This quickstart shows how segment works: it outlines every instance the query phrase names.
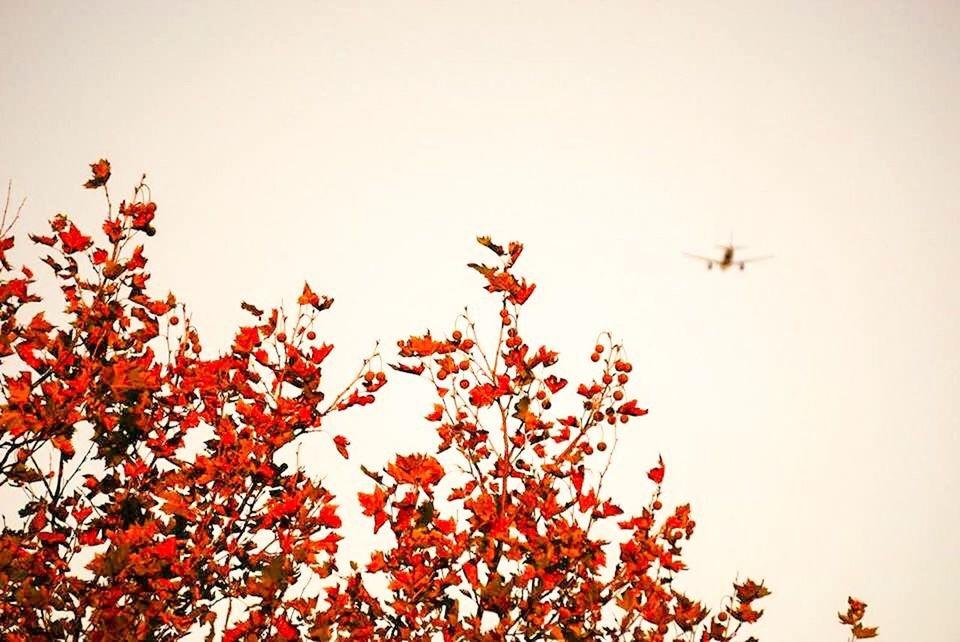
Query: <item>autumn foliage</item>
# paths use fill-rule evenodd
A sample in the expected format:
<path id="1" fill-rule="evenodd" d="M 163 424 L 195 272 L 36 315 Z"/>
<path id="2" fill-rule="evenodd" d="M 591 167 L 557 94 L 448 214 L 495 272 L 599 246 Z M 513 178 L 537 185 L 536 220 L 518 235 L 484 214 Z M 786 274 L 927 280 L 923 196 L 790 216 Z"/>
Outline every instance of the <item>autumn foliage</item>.
<path id="1" fill-rule="evenodd" d="M 8 640 L 171 640 L 190 634 L 223 640 L 642 640 L 731 641 L 763 614 L 757 603 L 771 593 L 760 581 L 739 580 L 728 597 L 713 610 L 683 593 L 673 582 L 685 567 L 681 550 L 696 528 L 689 504 L 666 509 L 659 498 L 667 467 L 660 458 L 647 473 L 650 499 L 633 514 L 604 492 L 604 480 L 619 430 L 632 430 L 648 411 L 626 391 L 633 367 L 620 344 L 605 334 L 590 355 L 597 371 L 591 380 L 572 384 L 555 371 L 558 353 L 527 339 L 519 329 L 520 314 L 536 288 L 513 271 L 523 247 L 480 238 L 490 261 L 470 265 L 501 304 L 496 343 L 483 346 L 472 318 L 459 317 L 450 331 L 400 340 L 390 367 L 423 380 L 434 396 L 420 421 L 436 428 L 436 452 L 399 454 L 379 470 L 364 469 L 370 485 L 356 497 L 339 496 L 302 468 L 279 463 L 281 450 L 316 432 L 326 436 L 330 449 L 310 457 L 349 456 L 348 415 L 371 403 L 387 381 L 377 352 L 361 362 L 354 377 L 331 387 L 321 375 L 333 348 L 313 330 L 317 317 L 334 303 L 305 285 L 293 312 L 241 304 L 251 317 L 224 354 L 207 355 L 185 309 L 174 297 L 152 293 L 141 238 L 155 234 L 156 207 L 143 181 L 115 209 L 109 196 L 110 163 L 99 160 L 84 187 L 104 191 L 108 212 L 100 231 L 83 230 L 62 214 L 53 218 L 46 235 L 30 235 L 59 288 L 63 312 L 35 295 L 35 274 L 26 267 L 15 270 L 6 255 L 14 246 L 11 220 L 0 223 L 0 352 L 3 400 L 0 409 L 0 491 L 23 499 L 9 511 L 0 540 L 0 630 Z M 345 567 L 336 560 L 342 527 L 337 504 L 357 500 L 373 531 L 389 534 L 385 547 Z M 860 624 L 866 604 L 850 598 L 850 611 L 839 616 L 854 638 L 872 637 L 877 630 Z"/>

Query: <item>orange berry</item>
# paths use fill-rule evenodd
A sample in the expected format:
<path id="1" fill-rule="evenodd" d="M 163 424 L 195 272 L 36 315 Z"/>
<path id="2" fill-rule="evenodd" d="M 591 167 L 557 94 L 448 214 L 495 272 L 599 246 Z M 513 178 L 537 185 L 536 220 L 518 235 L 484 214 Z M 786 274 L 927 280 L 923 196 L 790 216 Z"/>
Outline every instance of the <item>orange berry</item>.
<path id="1" fill-rule="evenodd" d="M 458 330 L 454 330 L 452 334 L 453 341 L 457 341 L 461 340 L 462 336 L 462 332 Z"/>
<path id="2" fill-rule="evenodd" d="M 606 442 L 602 441 L 599 441 L 597 445 L 597 450 L 601 451 L 602 452 L 606 450 L 607 446 Z"/>
<path id="3" fill-rule="evenodd" d="M 660 510 L 662 507 L 662 503 L 660 500 L 656 500 L 653 504 L 653 509 L 656 510 Z"/>
<path id="4" fill-rule="evenodd" d="M 441 369 L 437 374 L 437 378 L 440 380 L 445 380 L 448 375 L 448 374 L 447 370 L 443 369 Z"/>
<path id="5" fill-rule="evenodd" d="M 607 423 L 611 425 L 615 425 L 616 423 L 616 416 L 611 414 L 607 416 Z"/>
<path id="6" fill-rule="evenodd" d="M 613 398 L 617 401 L 619 401 L 623 399 L 624 395 L 623 391 L 621 390 L 615 390 L 613 394 Z"/>
<path id="7" fill-rule="evenodd" d="M 628 422 L 630 418 L 629 415 L 621 415 L 620 418 L 620 422 L 625 424 L 626 423 Z"/>
<path id="8" fill-rule="evenodd" d="M 542 390 L 538 390 L 536 394 L 536 399 L 541 401 L 545 399 L 546 395 L 546 393 Z"/>
<path id="9" fill-rule="evenodd" d="M 287 338 L 285 333 L 281 332 L 276 335 L 277 342 L 278 341 L 282 343 L 285 342 Z"/>
<path id="10" fill-rule="evenodd" d="M 172 316 L 169 321 L 170 325 L 171 325 L 175 326 L 179 324 L 179 318 L 176 316 Z"/>
<path id="11" fill-rule="evenodd" d="M 462 360 L 459 364 L 459 369 L 462 371 L 466 371 L 469 369 L 470 363 L 468 360 Z"/>
<path id="12" fill-rule="evenodd" d="M 596 344 L 595 347 L 595 352 L 600 353 L 602 353 L 604 350 L 604 346 L 600 344 Z"/>
<path id="13" fill-rule="evenodd" d="M 632 370 L 632 365 L 629 363 L 625 363 L 624 367 L 624 371 L 627 372 L 631 372 Z"/>
<path id="14" fill-rule="evenodd" d="M 621 373 L 618 377 L 618 381 L 621 385 L 626 383 L 629 379 L 628 375 Z"/>
<path id="15" fill-rule="evenodd" d="M 728 616 L 726 612 L 721 612 L 718 616 L 718 620 L 722 622 L 726 621 Z"/>
<path id="16" fill-rule="evenodd" d="M 598 353 L 594 352 L 595 353 L 592 353 L 590 358 L 592 362 L 598 362 L 600 358 L 600 356 Z"/>
<path id="17" fill-rule="evenodd" d="M 372 382 L 375 376 L 373 372 L 371 371 L 367 371 L 364 375 L 363 377 L 364 381 L 369 382 L 367 383 Z"/>
<path id="18" fill-rule="evenodd" d="M 613 379 L 613 377 L 608 373 L 604 373 L 602 380 L 604 384 L 608 384 L 612 383 Z"/>
<path id="19" fill-rule="evenodd" d="M 313 330 L 309 330 L 306 335 L 308 340 L 315 340 L 317 335 L 316 334 Z"/>
<path id="20" fill-rule="evenodd" d="M 600 421 L 604 418 L 605 414 L 598 410 L 594 412 L 593 417 L 595 421 Z"/>
<path id="21" fill-rule="evenodd" d="M 468 388 L 470 384 L 468 380 L 466 379 L 461 379 L 459 383 L 460 388 L 462 389 L 466 389 Z"/>

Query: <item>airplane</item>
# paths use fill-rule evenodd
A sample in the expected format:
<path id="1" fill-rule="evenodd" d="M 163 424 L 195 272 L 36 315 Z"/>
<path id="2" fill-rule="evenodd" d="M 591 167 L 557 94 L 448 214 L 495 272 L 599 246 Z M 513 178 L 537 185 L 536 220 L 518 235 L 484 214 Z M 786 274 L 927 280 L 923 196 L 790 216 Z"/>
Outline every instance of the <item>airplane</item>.
<path id="1" fill-rule="evenodd" d="M 717 247 L 723 250 L 723 254 L 722 258 L 711 258 L 687 253 L 683 253 L 687 256 L 701 260 L 706 261 L 707 265 L 707 269 L 712 269 L 716 265 L 719 269 L 724 271 L 734 266 L 739 267 L 740 270 L 744 270 L 746 263 L 772 258 L 772 256 L 767 256 L 753 257 L 745 259 L 735 259 L 735 249 L 746 249 L 741 246 L 733 246 L 732 237 L 730 243 L 726 245 L 718 245 Z"/>

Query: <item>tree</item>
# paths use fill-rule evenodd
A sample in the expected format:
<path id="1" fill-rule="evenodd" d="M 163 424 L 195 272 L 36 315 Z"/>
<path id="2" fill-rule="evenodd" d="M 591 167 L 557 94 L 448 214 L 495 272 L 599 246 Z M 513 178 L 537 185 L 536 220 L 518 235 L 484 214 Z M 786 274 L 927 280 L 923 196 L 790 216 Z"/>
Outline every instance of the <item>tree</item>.
<path id="1" fill-rule="evenodd" d="M 333 493 L 303 470 L 279 463 L 278 453 L 317 431 L 328 436 L 340 456 L 349 457 L 347 437 L 329 432 L 332 416 L 371 403 L 386 380 L 375 351 L 335 394 L 326 395 L 321 369 L 333 346 L 318 340 L 312 324 L 334 302 L 304 286 L 294 315 L 242 303 L 254 321 L 239 330 L 228 353 L 204 358 L 197 331 L 173 296 L 152 297 L 140 236 L 154 234 L 155 205 L 143 180 L 114 212 L 108 190 L 110 164 L 96 161 L 86 188 L 103 189 L 108 208 L 100 245 L 62 214 L 50 221 L 50 235 L 31 235 L 60 286 L 66 315 L 58 325 L 46 320 L 29 268 L 15 272 L 4 254 L 15 244 L 6 210 L 0 226 L 0 362 L 4 371 L 0 415 L 0 486 L 18 487 L 24 494 L 17 528 L 6 524 L 0 538 L 0 629 L 9 640 L 169 640 L 200 632 L 209 639 L 558 640 L 730 640 L 762 614 L 755 602 L 771 593 L 762 583 L 744 579 L 714 614 L 673 586 L 675 575 L 686 568 L 679 557 L 695 526 L 687 504 L 665 513 L 659 497 L 666 469 L 662 459 L 648 471 L 652 497 L 638 515 L 629 516 L 602 490 L 617 432 L 648 413 L 625 392 L 632 368 L 621 346 L 606 334 L 591 354 L 598 375 L 575 387 L 553 372 L 558 354 L 526 340 L 519 330 L 520 313 L 536 287 L 513 272 L 523 246 L 478 239 L 496 257 L 495 265 L 472 264 L 501 305 L 497 342 L 483 349 L 473 320 L 463 315 L 448 336 L 418 335 L 399 342 L 395 370 L 428 380 L 437 398 L 425 419 L 435 424 L 439 442 L 436 452 L 399 455 L 379 471 L 364 470 L 373 485 L 357 497 L 375 532 L 388 526 L 393 543 L 343 572 L 334 561 L 342 530 Z M 866 605 L 851 598 L 849 612 L 840 616 L 857 639 L 877 633 L 859 624 Z M 322 590 L 304 593 L 307 578 Z"/>
<path id="2" fill-rule="evenodd" d="M 62 214 L 52 219 L 50 236 L 30 235 L 33 242 L 53 253 L 43 258 L 60 284 L 67 319 L 58 327 L 30 308 L 41 299 L 32 293 L 33 273 L 27 268 L 14 275 L 6 260 L 0 290 L 0 354 L 5 372 L 0 430 L 0 484 L 21 487 L 28 499 L 18 512 L 25 523 L 0 535 L 0 629 L 13 639 L 174 639 L 201 627 L 212 635 L 241 621 L 252 631 L 273 631 L 278 637 L 296 637 L 292 622 L 313 612 L 317 600 L 292 597 L 286 589 L 302 574 L 330 577 L 341 524 L 331 493 L 303 472 L 275 463 L 276 452 L 305 434 L 325 429 L 328 417 L 371 402 L 386 378 L 368 357 L 353 380 L 329 397 L 323 390 L 322 366 L 333 346 L 318 342 L 312 326 L 317 315 L 333 303 L 304 285 L 295 316 L 288 317 L 276 309 L 267 314 L 245 303 L 255 322 L 239 330 L 229 353 L 213 358 L 202 358 L 199 336 L 172 295 L 156 298 L 149 294 L 141 234 L 152 235 L 156 208 L 143 181 L 114 212 L 107 189 L 109 162 L 94 162 L 88 188 L 103 188 L 109 206 L 100 246 Z M 8 227 L 4 225 L 3 249 L 14 246 Z M 334 436 L 335 447 L 346 455 L 347 439 Z"/>

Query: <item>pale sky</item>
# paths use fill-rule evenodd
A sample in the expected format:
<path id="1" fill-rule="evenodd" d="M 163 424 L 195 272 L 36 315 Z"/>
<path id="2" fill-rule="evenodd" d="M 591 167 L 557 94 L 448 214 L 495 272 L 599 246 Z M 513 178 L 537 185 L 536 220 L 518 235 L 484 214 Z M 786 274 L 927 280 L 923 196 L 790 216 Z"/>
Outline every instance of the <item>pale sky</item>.
<path id="1" fill-rule="evenodd" d="M 38 231 L 60 210 L 92 230 L 102 218 L 102 194 L 81 189 L 90 162 L 104 156 L 113 162 L 112 191 L 123 195 L 145 171 L 158 205 L 158 233 L 148 244 L 154 285 L 188 304 L 209 353 L 228 348 L 235 327 L 248 321 L 238 302 L 293 303 L 304 281 L 337 299 L 320 332 L 337 345 L 330 381 L 345 377 L 380 338 L 388 354 L 396 339 L 426 330 L 449 331 L 464 304 L 493 327 L 480 280 L 464 263 L 487 258 L 473 239 L 479 232 L 528 246 L 517 269 L 539 285 L 525 312 L 524 336 L 561 351 L 560 372 L 574 381 L 592 376 L 588 355 L 598 333 L 608 329 L 624 342 L 635 365 L 635 394 L 652 412 L 623 431 L 608 486 L 628 512 L 646 504 L 651 487 L 644 474 L 661 452 L 667 464 L 666 503 L 691 501 L 697 525 L 678 586 L 714 607 L 737 574 L 764 578 L 773 591 L 755 636 L 785 642 L 847 639 L 835 616 L 850 593 L 870 603 L 866 619 L 888 640 L 953 641 L 960 570 L 958 440 L 960 221 L 960 6 L 949 2 L 436 2 L 170 3 L 42 3 L 1 1 L 0 15 L 0 179 L 28 198 L 19 232 Z M 430 449 L 437 437 L 422 416 L 432 407 L 428 384 L 395 376 L 376 404 L 335 424 L 354 443 L 349 463 L 327 458 L 329 443 L 309 442 L 302 455 L 343 499 L 350 554 L 373 545 L 352 498 L 367 486 L 357 466 L 382 467 L 394 453 Z M 708 253 L 731 234 L 752 253 L 776 255 L 741 272 L 709 272 L 682 253 Z M 22 246 L 16 260 L 39 262 Z"/>

